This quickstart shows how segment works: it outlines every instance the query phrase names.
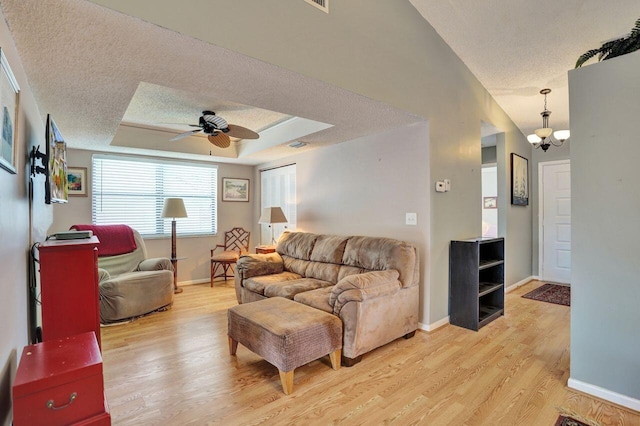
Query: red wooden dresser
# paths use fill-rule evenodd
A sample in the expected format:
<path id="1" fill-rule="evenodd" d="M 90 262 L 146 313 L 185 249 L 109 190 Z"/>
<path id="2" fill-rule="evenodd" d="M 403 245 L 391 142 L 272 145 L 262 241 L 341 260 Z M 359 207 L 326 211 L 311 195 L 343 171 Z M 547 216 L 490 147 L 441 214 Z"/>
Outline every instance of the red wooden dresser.
<path id="1" fill-rule="evenodd" d="M 42 331 L 43 341 L 61 338 L 91 331 L 95 333 L 99 346 L 100 344 L 100 318 L 97 257 L 99 240 L 94 236 L 86 239 L 68 240 L 48 240 L 39 245 L 42 316 Z"/>
<path id="2" fill-rule="evenodd" d="M 18 367 L 13 388 L 13 414 L 15 426 L 58 425 L 92 425 L 96 426 L 111 425 L 111 420 L 104 394 L 102 360 L 97 341 L 93 332 L 88 332 L 59 339 L 54 339 L 25 347 Z"/>

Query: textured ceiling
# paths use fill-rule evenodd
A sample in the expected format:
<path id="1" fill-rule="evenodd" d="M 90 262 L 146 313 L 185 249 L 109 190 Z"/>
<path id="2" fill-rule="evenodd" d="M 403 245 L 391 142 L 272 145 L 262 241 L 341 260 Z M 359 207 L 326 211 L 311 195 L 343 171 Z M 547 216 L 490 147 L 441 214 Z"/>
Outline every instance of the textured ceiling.
<path id="1" fill-rule="evenodd" d="M 423 119 L 376 101 L 258 60 L 192 38 L 82 0 L 2 0 L 0 4 L 42 114 L 52 113 L 70 147 L 102 151 L 131 152 L 181 158 L 208 158 L 212 160 L 248 164 L 258 164 L 317 147 L 337 143 L 403 126 Z M 214 147 L 210 156 L 211 145 L 204 138 L 190 137 L 173 144 L 166 142 L 171 136 L 189 129 L 179 125 L 160 125 L 160 123 L 194 123 L 203 109 L 217 109 L 227 121 L 245 127 L 268 128 L 258 140 L 243 142 L 223 152 Z M 296 151 L 288 146 L 292 140 L 302 140 L 310 144 Z M 139 126 L 154 128 L 142 136 Z M 135 126 L 121 126 L 123 120 Z M 299 118 L 286 120 L 290 116 Z"/>
<path id="2" fill-rule="evenodd" d="M 0 3 L 42 114 L 53 113 L 70 147 L 107 151 L 134 152 L 184 158 L 199 158 L 210 153 L 211 147 L 200 137 L 189 137 L 179 145 L 166 143 L 169 138 L 188 129 L 183 126 L 163 123 L 193 123 L 204 108 L 216 111 L 229 122 L 260 131 L 266 129 L 259 140 L 234 144 L 228 151 L 213 150 L 212 160 L 256 164 L 297 153 L 287 146 L 294 139 L 311 143 L 304 150 L 345 141 L 412 123 L 423 119 L 389 106 L 287 70 L 102 7 L 84 0 L 2 0 Z M 478 2 L 466 0 L 409 0 L 461 58 L 525 135 L 540 126 L 543 99 L 538 90 L 547 87 L 553 89 L 548 99 L 552 127 L 559 129 L 569 127 L 567 74 L 579 55 L 609 39 L 628 33 L 640 13 L 640 2 L 636 0 L 617 0 L 613 2 L 598 0 L 489 0 Z M 142 141 L 141 127 L 150 129 L 145 134 L 148 140 Z"/>
<path id="3" fill-rule="evenodd" d="M 409 0 L 469 68 L 525 135 L 541 125 L 540 113 L 543 109 L 544 99 L 538 92 L 544 88 L 552 88 L 552 93 L 548 95 L 548 107 L 552 112 L 549 123 L 556 129 L 569 128 L 568 83 L 567 72 L 573 68 L 578 57 L 590 49 L 599 47 L 603 42 L 628 33 L 640 15 L 640 0 L 617 0 L 613 1 L 597 0 L 491 0 L 475 1 L 469 0 Z"/>

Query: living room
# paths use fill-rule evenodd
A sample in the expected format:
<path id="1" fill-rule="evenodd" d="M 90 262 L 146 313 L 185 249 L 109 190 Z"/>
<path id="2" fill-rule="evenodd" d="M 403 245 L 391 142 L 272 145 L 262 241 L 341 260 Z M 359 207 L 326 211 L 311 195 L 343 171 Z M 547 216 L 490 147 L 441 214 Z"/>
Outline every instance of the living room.
<path id="1" fill-rule="evenodd" d="M 320 233 L 384 236 L 405 240 L 417 246 L 421 257 L 420 325 L 427 332 L 445 324 L 448 316 L 449 241 L 480 234 L 480 123 L 490 123 L 503 132 L 497 164 L 504 183 L 509 181 L 509 154 L 516 153 L 528 159 L 533 172 L 544 154 L 532 149 L 526 138 L 463 63 L 410 4 L 379 5 L 375 8 L 338 4 L 329 16 L 313 14 L 295 6 L 296 13 L 309 19 L 292 25 L 286 14 L 292 13 L 288 6 L 237 5 L 229 0 L 215 7 L 228 12 L 196 24 L 188 19 L 177 29 L 161 8 L 138 2 L 128 6 L 115 1 L 65 3 L 61 19 L 84 16 L 84 25 L 100 27 L 99 3 L 143 20 L 183 33 L 178 39 L 213 39 L 230 54 L 239 53 L 389 106 L 394 115 L 398 110 L 418 118 L 405 124 L 284 158 L 250 165 L 219 162 L 219 176 L 251 179 L 250 203 L 219 203 L 218 231 L 241 225 L 259 236 L 259 169 L 296 162 L 299 199 L 297 229 Z M 1 335 L 3 396 L 12 381 L 21 348 L 28 343 L 26 319 L 28 254 L 30 245 L 81 220 L 90 220 L 90 198 L 74 198 L 66 206 L 45 206 L 42 186 L 34 186 L 31 198 L 26 157 L 31 148 L 44 143 L 44 115 L 64 106 L 36 102 L 41 95 L 30 90 L 28 64 L 23 62 L 20 45 L 3 19 L 0 42 L 20 85 L 19 145 L 17 175 L 1 174 L 3 257 L 6 279 L 1 285 L 5 296 L 0 304 L 8 322 Z M 506 286 L 518 285 L 536 276 L 534 235 L 537 230 L 534 205 L 524 208 L 507 204 L 506 193 L 502 196 L 507 257 Z M 220 242 L 220 234 L 209 238 L 181 238 L 178 242 L 181 255 L 189 258 L 180 264 L 178 281 L 185 283 L 208 279 L 208 250 Z M 618 306 L 613 325 L 604 319 L 571 324 L 585 331 L 637 323 L 637 313 L 628 303 L 638 291 L 625 287 L 612 298 L 612 305 Z M 639 368 L 631 357 L 638 352 L 632 329 L 622 328 L 613 341 L 624 359 L 614 362 L 617 377 L 620 369 L 632 378 Z M 329 52 L 323 47 L 290 42 L 311 29 L 333 34 L 334 41 Z M 640 394 L 620 376 L 612 383 L 598 376 L 594 383 L 638 401 Z M 588 349 L 572 355 L 572 362 L 580 362 L 585 370 L 605 371 L 606 356 L 590 358 Z M 266 91 L 261 100 L 279 95 L 281 105 L 298 98 L 286 91 L 272 92 L 267 84 L 273 77 L 264 75 L 254 91 Z M 69 164 L 90 168 L 91 145 L 84 149 L 69 149 Z M 149 240 L 150 254 L 167 256 L 170 243 L 167 239 Z M 634 279 L 633 263 L 626 260 L 614 276 L 624 283 Z M 254 35 L 237 31 L 238 23 L 229 16 L 244 16 L 258 30 Z M 59 10 L 57 5 L 40 1 L 29 16 L 33 21 L 46 10 Z M 451 178 L 453 190 L 442 194 L 432 191 L 436 180 Z M 581 293 L 582 301 L 601 299 L 596 286 L 584 286 L 593 293 Z M 405 212 L 417 212 L 418 224 L 414 228 L 404 225 Z M 3 12 L 10 23 L 17 6 L 3 1 Z M 297 115 L 314 117 L 316 106 L 312 103 Z M 621 211 L 634 211 L 637 200 L 626 200 Z M 615 237 L 630 244 L 635 232 L 627 229 L 625 237 Z M 198 58 L 173 58 L 185 67 Z M 109 19 L 133 20 L 109 10 Z M 151 72 L 140 81 L 166 78 Z M 129 101 L 133 88 L 127 87 L 121 95 Z M 80 15 L 85 6 L 97 15 Z M 557 159 L 551 150 L 543 160 Z M 630 147 L 629 158 L 637 154 L 637 148 Z M 68 41 L 80 44 L 81 34 Z M 96 39 L 91 47 L 98 48 L 102 39 Z M 144 49 L 140 49 L 138 61 L 143 62 Z M 64 104 L 64 90 L 56 97 Z M 94 136 L 87 130 L 87 145 Z M 531 198 L 538 196 L 533 183 Z M 91 110 L 90 102 L 79 109 Z M 326 123 L 337 119 L 327 114 Z M 600 336 L 585 336 L 599 342 Z M 212 34 L 195 34 L 206 29 Z M 7 397 L 0 403 L 7 408 Z M 91 119 L 84 125 L 90 130 Z"/>

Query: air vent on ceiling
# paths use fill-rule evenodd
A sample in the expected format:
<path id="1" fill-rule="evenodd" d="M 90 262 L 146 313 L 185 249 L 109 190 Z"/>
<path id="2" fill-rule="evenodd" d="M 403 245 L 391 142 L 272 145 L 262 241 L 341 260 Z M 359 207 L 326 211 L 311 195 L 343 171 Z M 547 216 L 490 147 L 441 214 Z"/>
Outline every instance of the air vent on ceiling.
<path id="1" fill-rule="evenodd" d="M 329 4 L 328 6 L 329 0 L 304 0 L 308 3 L 327 13 L 329 13 Z"/>

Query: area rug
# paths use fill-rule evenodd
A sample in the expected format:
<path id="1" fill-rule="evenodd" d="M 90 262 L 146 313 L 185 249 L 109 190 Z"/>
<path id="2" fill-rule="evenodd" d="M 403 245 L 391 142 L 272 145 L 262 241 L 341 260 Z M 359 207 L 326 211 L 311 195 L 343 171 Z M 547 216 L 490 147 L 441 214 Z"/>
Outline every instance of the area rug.
<path id="1" fill-rule="evenodd" d="M 586 424 L 572 418 L 560 415 L 555 425 L 556 426 L 590 426 Z"/>
<path id="2" fill-rule="evenodd" d="M 570 287 L 565 285 L 559 285 L 547 283 L 524 295 L 522 297 L 535 300 L 568 306 L 570 306 Z"/>

